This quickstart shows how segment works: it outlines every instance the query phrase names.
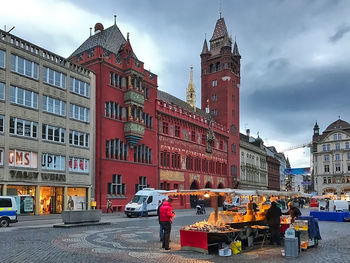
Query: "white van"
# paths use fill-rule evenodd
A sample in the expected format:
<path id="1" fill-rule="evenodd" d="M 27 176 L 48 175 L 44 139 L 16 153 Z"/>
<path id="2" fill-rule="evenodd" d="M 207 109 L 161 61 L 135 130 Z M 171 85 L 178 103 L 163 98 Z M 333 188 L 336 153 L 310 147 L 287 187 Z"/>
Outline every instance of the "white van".
<path id="1" fill-rule="evenodd" d="M 164 200 L 162 199 L 167 199 L 169 198 L 165 195 L 161 194 L 162 190 L 156 190 L 153 188 L 144 188 L 144 189 L 137 192 L 133 198 L 125 207 L 125 214 L 129 217 L 136 216 L 140 216 L 142 211 L 144 198 L 146 198 L 147 206 L 147 210 L 146 215 L 154 214 L 156 216 L 159 202 L 160 201 Z"/>
<path id="2" fill-rule="evenodd" d="M 18 222 L 17 217 L 17 205 L 14 197 L 6 196 L 0 196 L 0 227 L 8 227 L 10 223 L 14 223 Z"/>
<path id="3" fill-rule="evenodd" d="M 235 207 L 239 207 L 247 204 L 248 202 L 249 204 L 249 198 L 245 197 L 246 198 L 239 196 L 232 196 L 232 202 L 230 202 L 224 201 L 223 205 L 223 209 L 224 211 L 228 210 L 232 210 Z"/>

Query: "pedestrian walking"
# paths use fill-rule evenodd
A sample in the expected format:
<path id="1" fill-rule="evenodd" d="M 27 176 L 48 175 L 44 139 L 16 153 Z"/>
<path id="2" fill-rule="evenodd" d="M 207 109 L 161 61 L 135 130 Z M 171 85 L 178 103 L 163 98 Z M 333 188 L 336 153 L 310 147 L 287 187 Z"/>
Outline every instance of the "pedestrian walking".
<path id="1" fill-rule="evenodd" d="M 147 207 L 147 203 L 146 198 L 143 198 L 142 204 L 141 217 L 146 216 L 148 216 Z"/>
<path id="2" fill-rule="evenodd" d="M 110 201 L 108 198 L 107 203 L 107 212 L 108 214 L 110 210 L 112 214 L 113 212 L 111 199 Z"/>
<path id="3" fill-rule="evenodd" d="M 172 221 L 175 215 L 175 212 L 172 211 L 171 201 L 173 200 L 169 199 L 168 201 L 164 201 L 161 207 L 160 208 L 159 214 L 160 216 L 160 221 L 163 226 L 164 232 L 162 247 L 163 248 L 166 250 L 170 250 L 169 243 L 170 239 L 171 227 Z"/>
<path id="4" fill-rule="evenodd" d="M 157 213 L 158 217 L 158 221 L 160 226 L 160 233 L 159 231 L 160 242 L 162 242 L 164 237 L 164 229 L 162 223 L 161 225 L 160 216 L 160 209 L 164 201 L 166 201 L 166 199 L 162 199 L 164 200 L 159 200 L 158 205 Z"/>
<path id="5" fill-rule="evenodd" d="M 271 206 L 268 210 L 266 214 L 266 218 L 271 234 L 270 245 L 273 245 L 275 242 L 277 245 L 281 245 L 280 236 L 280 217 L 282 214 L 281 209 L 277 206 L 276 202 L 272 201 Z"/>

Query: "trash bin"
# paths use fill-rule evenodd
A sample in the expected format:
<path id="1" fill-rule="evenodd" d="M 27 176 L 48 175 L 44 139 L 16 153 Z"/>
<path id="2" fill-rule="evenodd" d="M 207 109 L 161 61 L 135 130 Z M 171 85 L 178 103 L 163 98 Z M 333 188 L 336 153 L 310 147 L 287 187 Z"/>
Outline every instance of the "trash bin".
<path id="1" fill-rule="evenodd" d="M 299 255 L 298 238 L 296 237 L 292 238 L 285 238 L 285 248 L 284 250 L 286 259 L 287 258 L 297 258 Z"/>

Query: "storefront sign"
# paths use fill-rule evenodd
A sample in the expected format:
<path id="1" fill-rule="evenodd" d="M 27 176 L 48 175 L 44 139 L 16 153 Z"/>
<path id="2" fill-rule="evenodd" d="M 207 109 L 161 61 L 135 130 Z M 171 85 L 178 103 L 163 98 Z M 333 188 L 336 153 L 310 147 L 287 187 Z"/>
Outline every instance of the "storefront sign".
<path id="1" fill-rule="evenodd" d="M 64 174 L 45 173 L 41 173 L 41 179 L 44 181 L 66 181 L 66 175 Z"/>
<path id="2" fill-rule="evenodd" d="M 24 198 L 23 202 L 23 206 L 24 212 L 33 212 L 33 198 L 28 196 Z"/>
<path id="3" fill-rule="evenodd" d="M 19 167 L 36 168 L 37 168 L 37 153 L 31 152 L 22 151 L 18 150 L 9 150 L 9 166 Z"/>
<path id="4" fill-rule="evenodd" d="M 9 171 L 11 178 L 21 179 L 36 180 L 38 179 L 39 172 L 26 171 L 12 170 L 11 170 Z"/>

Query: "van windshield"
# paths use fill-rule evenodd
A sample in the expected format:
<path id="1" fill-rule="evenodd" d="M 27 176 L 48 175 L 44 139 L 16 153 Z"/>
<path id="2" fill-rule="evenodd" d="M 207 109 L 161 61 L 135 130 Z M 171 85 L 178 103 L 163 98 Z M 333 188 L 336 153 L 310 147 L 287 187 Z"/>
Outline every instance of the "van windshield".
<path id="1" fill-rule="evenodd" d="M 134 203 L 142 204 L 143 202 L 144 197 L 146 200 L 148 196 L 140 195 L 135 195 L 131 202 Z"/>

